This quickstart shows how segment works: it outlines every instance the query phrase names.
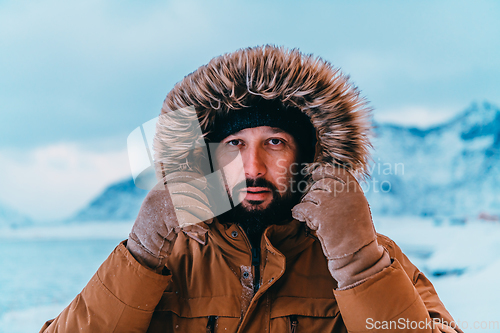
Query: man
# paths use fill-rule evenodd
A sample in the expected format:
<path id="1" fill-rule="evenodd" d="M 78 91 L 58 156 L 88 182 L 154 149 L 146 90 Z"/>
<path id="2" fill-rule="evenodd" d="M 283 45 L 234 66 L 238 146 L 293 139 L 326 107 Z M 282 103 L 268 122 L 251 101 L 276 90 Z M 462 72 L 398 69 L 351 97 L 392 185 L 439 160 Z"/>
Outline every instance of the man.
<path id="1" fill-rule="evenodd" d="M 155 136 L 155 160 L 160 183 L 146 196 L 128 240 L 117 247 L 82 292 L 56 319 L 47 323 L 41 332 L 326 332 L 397 331 L 454 332 L 455 324 L 426 277 L 410 262 L 393 241 L 375 233 L 368 204 L 356 179 L 366 175 L 369 143 L 366 105 L 348 80 L 325 61 L 280 48 L 267 46 L 241 50 L 216 58 L 179 82 L 166 98 Z M 227 211 L 219 209 L 217 185 L 208 180 L 214 174 L 203 169 L 207 162 L 220 172 L 222 185 L 232 205 Z M 197 138 L 195 126 L 180 120 L 194 118 L 208 147 Z"/>

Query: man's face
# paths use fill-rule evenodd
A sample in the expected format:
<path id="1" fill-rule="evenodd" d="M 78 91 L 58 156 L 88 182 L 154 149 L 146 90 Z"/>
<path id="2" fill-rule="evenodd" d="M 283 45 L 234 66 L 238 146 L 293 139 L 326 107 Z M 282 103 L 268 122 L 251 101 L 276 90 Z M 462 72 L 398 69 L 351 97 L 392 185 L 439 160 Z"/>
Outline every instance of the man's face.
<path id="1" fill-rule="evenodd" d="M 294 182 L 294 175 L 297 169 L 298 149 L 294 137 L 280 129 L 266 126 L 244 129 L 225 138 L 218 147 L 216 151 L 216 160 L 219 167 L 224 166 L 224 173 L 226 180 L 226 189 L 234 202 L 240 202 L 245 211 L 263 211 L 273 203 L 291 198 L 293 190 L 291 186 Z M 242 156 L 243 172 L 240 167 L 229 163 L 234 160 L 238 153 Z M 241 179 L 243 174 L 245 179 Z"/>

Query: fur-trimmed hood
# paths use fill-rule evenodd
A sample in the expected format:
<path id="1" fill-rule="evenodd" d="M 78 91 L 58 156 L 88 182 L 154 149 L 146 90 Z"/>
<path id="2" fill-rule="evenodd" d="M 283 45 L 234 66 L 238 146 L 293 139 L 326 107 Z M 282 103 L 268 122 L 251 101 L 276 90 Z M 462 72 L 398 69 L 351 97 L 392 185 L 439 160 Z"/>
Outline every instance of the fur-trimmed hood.
<path id="1" fill-rule="evenodd" d="M 369 117 L 370 110 L 357 89 L 349 81 L 348 77 L 323 59 L 303 54 L 298 50 L 272 46 L 260 46 L 241 50 L 214 58 L 207 64 L 188 75 L 169 92 L 163 104 L 162 115 L 184 108 L 194 107 L 203 133 L 210 132 L 210 128 L 217 115 L 244 109 L 255 102 L 257 98 L 278 101 L 285 107 L 297 107 L 308 116 L 316 131 L 317 140 L 315 165 L 340 165 L 346 168 L 359 178 L 368 176 L 367 168 L 370 144 L 368 136 L 370 128 Z M 194 154 L 196 150 L 185 149 L 179 154 L 172 153 L 172 148 L 179 145 L 179 141 L 184 141 L 184 148 L 191 139 L 185 127 L 177 129 L 170 123 L 161 123 L 161 115 L 154 142 L 155 162 L 161 162 L 165 171 L 169 172 L 179 170 L 187 158 L 186 153 Z M 173 130 L 176 134 L 166 133 Z"/>

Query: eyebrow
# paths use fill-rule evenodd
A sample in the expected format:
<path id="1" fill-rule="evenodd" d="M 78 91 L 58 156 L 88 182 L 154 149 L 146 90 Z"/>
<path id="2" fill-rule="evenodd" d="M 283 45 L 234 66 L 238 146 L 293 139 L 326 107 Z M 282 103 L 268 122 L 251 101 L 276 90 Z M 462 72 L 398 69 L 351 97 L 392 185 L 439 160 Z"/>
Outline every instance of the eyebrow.
<path id="1" fill-rule="evenodd" d="M 282 129 L 277 127 L 271 127 L 271 131 L 274 133 L 285 133 L 289 134 L 289 133 Z"/>
<path id="2" fill-rule="evenodd" d="M 291 135 L 290 133 L 278 127 L 270 127 L 270 130 L 272 134 L 284 133 L 290 135 Z M 227 136 L 224 140 L 229 137 L 236 136 L 237 136 L 236 134 L 240 132 L 236 132 L 236 133 L 231 134 Z"/>

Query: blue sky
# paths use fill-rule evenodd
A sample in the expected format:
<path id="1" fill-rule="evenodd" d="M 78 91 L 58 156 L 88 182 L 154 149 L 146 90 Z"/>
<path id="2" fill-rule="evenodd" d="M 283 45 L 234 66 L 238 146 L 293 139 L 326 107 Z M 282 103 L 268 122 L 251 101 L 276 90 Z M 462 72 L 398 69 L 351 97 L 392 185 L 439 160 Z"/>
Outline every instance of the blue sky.
<path id="1" fill-rule="evenodd" d="M 82 206 L 107 185 L 130 174 L 126 153 L 126 137 L 134 128 L 158 114 L 164 97 L 176 82 L 215 56 L 244 47 L 270 43 L 299 49 L 325 58 L 346 72 L 372 104 L 375 120 L 427 126 L 450 118 L 473 102 L 487 100 L 496 105 L 500 105 L 500 1 L 483 1 L 308 1 L 151 1 L 145 2 L 84 0 L 0 1 L 0 166 L 0 201 L 35 218 L 50 219 L 67 216 Z"/>

